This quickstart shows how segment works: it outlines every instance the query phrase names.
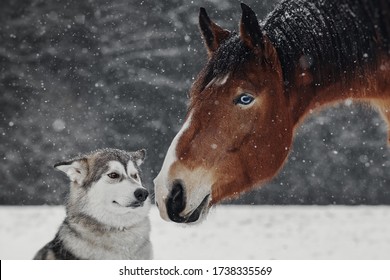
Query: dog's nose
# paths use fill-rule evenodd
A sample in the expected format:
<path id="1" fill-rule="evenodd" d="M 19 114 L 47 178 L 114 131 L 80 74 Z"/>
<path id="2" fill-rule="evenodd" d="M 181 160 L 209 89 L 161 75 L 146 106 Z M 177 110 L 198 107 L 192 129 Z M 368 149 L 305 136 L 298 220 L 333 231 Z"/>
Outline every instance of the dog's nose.
<path id="1" fill-rule="evenodd" d="M 139 188 L 135 190 L 134 195 L 137 200 L 141 202 L 144 202 L 147 198 L 149 193 L 148 192 L 146 189 Z"/>
<path id="2" fill-rule="evenodd" d="M 168 196 L 167 203 L 167 211 L 169 218 L 173 221 L 178 223 L 183 222 L 184 218 L 180 216 L 180 214 L 185 208 L 185 195 L 184 188 L 181 182 L 180 183 L 179 181 L 174 184 L 170 193 Z"/>

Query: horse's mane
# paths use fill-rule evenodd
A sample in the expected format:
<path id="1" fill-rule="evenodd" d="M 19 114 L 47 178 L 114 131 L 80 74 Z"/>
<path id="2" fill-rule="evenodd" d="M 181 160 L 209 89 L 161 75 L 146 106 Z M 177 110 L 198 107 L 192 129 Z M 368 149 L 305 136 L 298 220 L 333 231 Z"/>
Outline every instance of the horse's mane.
<path id="1" fill-rule="evenodd" d="M 319 0 L 315 1 L 295 0 L 283 0 L 268 16 L 261 25 L 276 48 L 283 68 L 284 80 L 287 85 L 293 81 L 300 63 L 306 64 L 301 66 L 309 68 L 313 76 L 315 86 L 325 86 L 333 82 L 341 82 L 347 86 L 352 77 L 358 77 L 363 74 L 363 67 L 368 65 L 375 66 L 380 48 L 389 51 L 390 29 L 390 0 Z"/>
<path id="2" fill-rule="evenodd" d="M 202 82 L 201 89 L 205 88 L 208 83 L 215 78 L 223 77 L 223 76 L 240 70 L 244 64 L 252 58 L 254 58 L 254 53 L 247 47 L 246 47 L 237 34 L 233 32 L 222 44 L 208 62 L 199 77 Z"/>
<path id="3" fill-rule="evenodd" d="M 270 39 L 277 50 L 282 66 L 284 79 L 286 87 L 293 82 L 297 71 L 303 71 L 299 67 L 308 69 L 313 74 L 313 86 L 324 86 L 336 82 L 342 82 L 346 87 L 352 79 L 360 76 L 364 79 L 364 66 L 376 66 L 378 52 L 381 48 L 390 53 L 390 14 L 385 15 L 390 12 L 390 0 L 282 0 L 260 25 Z M 247 61 L 254 59 L 254 52 L 247 48 L 236 33 L 232 33 L 229 38 L 225 40 L 208 62 L 205 68 L 199 75 L 201 89 L 205 88 L 207 84 L 215 78 L 221 77 L 229 73 L 240 71 Z"/>

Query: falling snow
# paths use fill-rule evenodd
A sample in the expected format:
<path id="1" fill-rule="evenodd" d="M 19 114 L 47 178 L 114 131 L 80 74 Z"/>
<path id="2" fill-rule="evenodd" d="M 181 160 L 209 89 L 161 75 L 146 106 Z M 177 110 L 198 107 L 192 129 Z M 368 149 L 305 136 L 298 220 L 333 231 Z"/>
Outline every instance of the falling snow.
<path id="1" fill-rule="evenodd" d="M 0 169 L 2 177 L 0 204 L 61 204 L 67 192 L 67 180 L 51 167 L 57 162 L 101 147 L 112 147 L 124 149 L 147 148 L 147 159 L 143 167 L 144 182 L 149 189 L 153 188 L 152 179 L 157 175 L 170 142 L 183 123 L 191 84 L 207 58 L 197 24 L 199 6 L 205 6 L 211 16 L 226 29 L 237 30 L 240 11 L 238 2 L 232 0 L 226 1 L 146 1 L 139 5 L 125 0 L 105 1 L 44 1 L 35 0 L 26 2 L 14 1 L 2 1 L 0 5 L 0 36 L 3 40 L 0 46 L 0 160 Z M 288 161 L 278 176 L 261 189 L 241 197 L 236 203 L 271 204 L 390 204 L 390 152 L 386 145 L 386 127 L 378 113 L 364 105 L 357 105 L 349 99 L 333 108 L 313 112 L 298 130 Z M 262 19 L 274 6 L 275 0 L 247 2 Z M 306 55 L 298 60 L 303 71 L 312 65 L 313 57 Z M 380 70 L 385 71 L 390 65 L 382 64 Z M 214 143 L 209 148 L 219 150 Z M 257 145 L 256 150 L 261 153 L 262 147 Z M 219 101 L 214 106 L 224 106 Z M 364 52 L 363 59 L 370 59 Z M 286 13 L 284 17 L 291 17 L 291 13 Z"/>

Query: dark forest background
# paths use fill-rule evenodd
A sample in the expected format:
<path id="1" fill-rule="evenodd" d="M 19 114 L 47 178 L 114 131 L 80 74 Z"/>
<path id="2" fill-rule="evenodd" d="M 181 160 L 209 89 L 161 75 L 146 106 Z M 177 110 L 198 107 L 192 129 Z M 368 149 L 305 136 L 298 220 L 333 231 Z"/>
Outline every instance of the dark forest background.
<path id="1" fill-rule="evenodd" d="M 206 53 L 200 38 L 197 23 L 199 7 L 204 6 L 212 18 L 225 28 L 237 30 L 240 13 L 239 1 L 194 1 L 176 0 L 168 1 L 90 0 L 86 1 L 2 0 L 0 4 L 0 204 L 62 204 L 68 185 L 67 178 L 52 168 L 54 163 L 98 148 L 109 147 L 132 150 L 143 148 L 148 149 L 148 158 L 143 167 L 143 179 L 148 189 L 153 189 L 152 179 L 157 175 L 170 142 L 181 126 L 186 109 L 188 89 L 206 60 Z M 278 177 L 263 187 L 231 202 L 239 203 L 272 204 L 390 204 L 390 152 L 386 144 L 386 126 L 378 114 L 367 106 L 352 104 L 349 100 L 334 107 L 312 114 L 297 132 L 292 153 Z M 259 18 L 263 18 L 275 5 L 275 0 L 247 1 L 256 12 Z"/>

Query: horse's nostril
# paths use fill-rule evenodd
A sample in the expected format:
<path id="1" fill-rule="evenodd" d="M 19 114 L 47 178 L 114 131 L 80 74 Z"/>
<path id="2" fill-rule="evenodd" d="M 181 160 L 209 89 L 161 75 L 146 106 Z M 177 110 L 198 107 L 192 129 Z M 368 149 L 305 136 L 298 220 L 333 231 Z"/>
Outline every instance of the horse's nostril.
<path id="1" fill-rule="evenodd" d="M 184 210 L 185 206 L 185 197 L 184 188 L 181 182 L 180 183 L 179 181 L 174 184 L 170 193 L 168 197 L 167 204 L 167 210 L 169 218 L 173 221 L 178 222 L 182 222 L 183 218 L 178 215 Z"/>
<path id="2" fill-rule="evenodd" d="M 137 200 L 141 202 L 144 202 L 147 198 L 149 193 L 147 193 L 149 192 L 145 189 L 140 188 L 135 190 L 134 195 Z"/>
<path id="3" fill-rule="evenodd" d="M 183 201 L 184 193 L 183 187 L 181 183 L 176 183 L 173 187 L 171 193 L 172 201 L 175 203 L 179 203 Z"/>

